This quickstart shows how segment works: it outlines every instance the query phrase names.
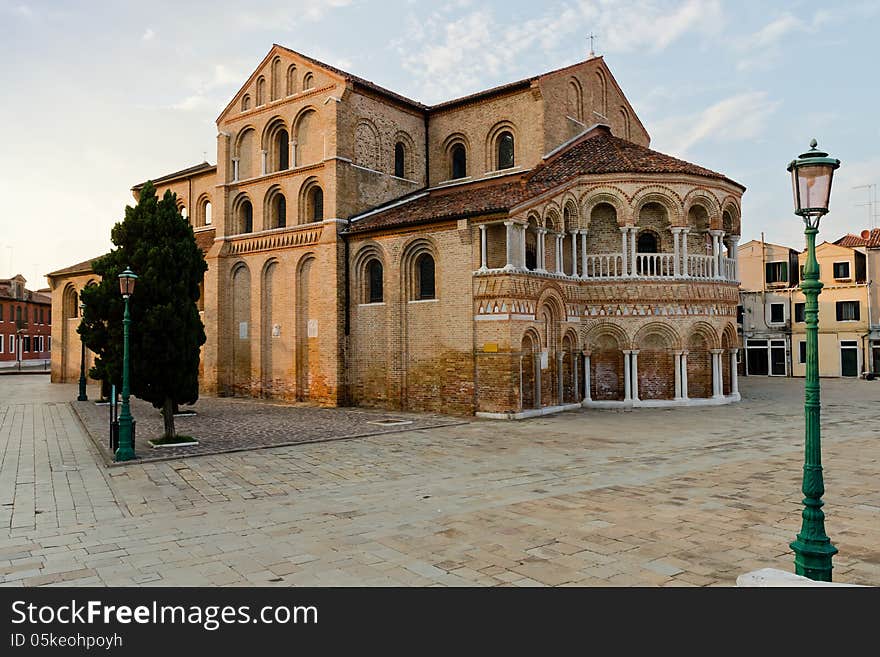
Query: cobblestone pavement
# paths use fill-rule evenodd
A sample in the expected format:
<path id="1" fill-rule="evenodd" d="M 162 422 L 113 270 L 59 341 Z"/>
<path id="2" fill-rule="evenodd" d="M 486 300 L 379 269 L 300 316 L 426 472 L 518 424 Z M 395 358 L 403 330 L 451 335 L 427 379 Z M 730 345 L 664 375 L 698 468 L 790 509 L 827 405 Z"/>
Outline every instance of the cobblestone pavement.
<path id="1" fill-rule="evenodd" d="M 136 453 L 141 461 L 200 455 L 365 436 L 407 430 L 445 426 L 462 423 L 464 419 L 428 414 L 396 413 L 355 408 L 322 408 L 305 404 L 282 404 L 261 400 L 203 397 L 195 405 L 182 407 L 182 411 L 195 411 L 197 415 L 175 417 L 176 433 L 197 438 L 200 444 L 194 446 L 152 448 L 147 441 L 161 436 L 164 431 L 162 414 L 149 403 L 133 398 L 131 402 L 132 413 L 136 421 Z M 112 463 L 113 457 L 109 450 L 109 431 L 110 407 L 89 402 L 74 402 L 73 408 L 99 448 L 105 463 Z"/>
<path id="2" fill-rule="evenodd" d="M 732 586 L 738 574 L 766 566 L 794 570 L 789 545 L 800 526 L 800 480 L 803 457 L 802 380 L 750 378 L 743 381 L 744 403 L 723 407 L 572 412 L 523 422 L 475 421 L 468 424 L 336 441 L 105 468 L 67 403 L 74 389 L 29 377 L 9 377 L 0 381 L 0 579 L 7 585 L 560 585 Z M 826 468 L 827 531 L 841 552 L 834 560 L 836 581 L 880 585 L 880 427 L 877 414 L 880 382 L 823 380 L 823 452 Z"/>

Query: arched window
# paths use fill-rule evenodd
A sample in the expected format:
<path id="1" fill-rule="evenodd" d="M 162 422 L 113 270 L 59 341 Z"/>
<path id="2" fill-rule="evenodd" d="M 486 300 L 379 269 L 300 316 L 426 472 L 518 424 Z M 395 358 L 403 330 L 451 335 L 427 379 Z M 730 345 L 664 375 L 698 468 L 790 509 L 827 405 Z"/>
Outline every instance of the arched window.
<path id="1" fill-rule="evenodd" d="M 256 92 L 256 105 L 259 106 L 265 104 L 266 97 L 265 94 L 265 78 L 261 76 L 257 81 Z"/>
<path id="2" fill-rule="evenodd" d="M 251 98 L 249 94 L 245 94 L 242 99 L 241 108 L 242 111 L 246 111 L 250 109 L 251 105 Z"/>
<path id="3" fill-rule="evenodd" d="M 459 143 L 454 145 L 451 150 L 451 167 L 452 173 L 451 178 L 454 179 L 464 178 L 467 174 L 467 158 L 465 146 Z"/>
<path id="4" fill-rule="evenodd" d="M 368 263 L 366 269 L 366 282 L 367 284 L 366 303 L 379 303 L 383 302 L 383 268 L 381 263 L 377 258 L 373 258 Z"/>
<path id="5" fill-rule="evenodd" d="M 405 148 L 403 142 L 397 142 L 395 146 L 395 160 L 394 175 L 399 178 L 405 178 Z"/>
<path id="6" fill-rule="evenodd" d="M 418 257 L 416 264 L 416 277 L 417 277 L 415 289 L 416 293 L 416 298 L 420 300 L 435 299 L 435 265 L 433 257 L 429 253 L 424 253 Z"/>
<path id="7" fill-rule="evenodd" d="M 253 232 L 253 208 L 251 202 L 248 200 L 244 200 L 239 207 L 239 220 L 238 224 L 240 233 L 249 233 Z"/>
<path id="8" fill-rule="evenodd" d="M 289 169 L 289 162 L 290 140 L 289 135 L 286 129 L 282 129 L 277 132 L 275 139 L 275 148 L 276 170 L 281 171 Z"/>
<path id="9" fill-rule="evenodd" d="M 323 204 L 323 192 L 321 188 L 316 185 L 309 191 L 308 198 L 308 207 L 309 211 L 308 215 L 313 222 L 322 221 L 324 217 Z"/>
<path id="10" fill-rule="evenodd" d="M 637 241 L 637 253 L 658 253 L 657 235 L 650 231 L 644 231 L 639 233 Z"/>
<path id="11" fill-rule="evenodd" d="M 187 209 L 184 204 L 179 207 L 179 211 L 183 219 L 188 220 L 188 213 Z"/>
<path id="12" fill-rule="evenodd" d="M 296 65 L 290 65 L 287 72 L 286 93 L 288 96 L 296 93 Z"/>
<path id="13" fill-rule="evenodd" d="M 497 142 L 497 152 L 498 170 L 514 167 L 514 139 L 512 133 L 508 131 L 504 131 L 499 136 Z"/>
<path id="14" fill-rule="evenodd" d="M 303 81 L 303 89 L 306 90 L 311 89 L 314 85 L 314 78 L 313 73 L 309 72 L 305 74 Z"/>
<path id="15" fill-rule="evenodd" d="M 212 205 L 210 201 L 206 201 L 204 205 L 203 214 L 203 225 L 207 226 L 212 224 Z"/>
<path id="16" fill-rule="evenodd" d="M 282 81 L 281 78 L 281 59 L 277 57 L 272 61 L 271 76 L 271 99 L 276 100 L 280 97 L 281 93 L 280 93 Z"/>
<path id="17" fill-rule="evenodd" d="M 275 228 L 282 228 L 286 227 L 286 199 L 283 194 L 279 193 L 274 196 L 271 203 L 272 225 Z"/>

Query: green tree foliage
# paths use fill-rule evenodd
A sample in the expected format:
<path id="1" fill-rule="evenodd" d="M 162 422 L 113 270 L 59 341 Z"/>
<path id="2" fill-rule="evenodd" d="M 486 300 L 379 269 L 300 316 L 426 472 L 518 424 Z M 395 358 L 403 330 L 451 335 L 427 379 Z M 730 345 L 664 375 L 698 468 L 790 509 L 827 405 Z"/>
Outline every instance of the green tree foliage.
<path id="1" fill-rule="evenodd" d="M 124 220 L 114 226 L 110 235 L 116 249 L 92 262 L 93 271 L 101 276 L 101 283 L 84 288 L 81 295 L 86 307 L 80 332 L 88 348 L 96 354 L 95 366 L 90 372 L 91 377 L 111 381 L 121 390 L 122 368 L 123 305 L 117 275 L 128 266 L 139 276 L 135 291 L 129 302 L 132 322 L 130 336 L 130 385 L 132 394 L 163 411 L 166 437 L 174 437 L 173 411 L 180 404 L 194 404 L 198 398 L 199 348 L 207 340 L 196 304 L 207 263 L 196 242 L 192 228 L 177 209 L 176 195 L 168 191 L 159 199 L 151 182 L 143 186 L 138 205 L 126 207 Z"/>

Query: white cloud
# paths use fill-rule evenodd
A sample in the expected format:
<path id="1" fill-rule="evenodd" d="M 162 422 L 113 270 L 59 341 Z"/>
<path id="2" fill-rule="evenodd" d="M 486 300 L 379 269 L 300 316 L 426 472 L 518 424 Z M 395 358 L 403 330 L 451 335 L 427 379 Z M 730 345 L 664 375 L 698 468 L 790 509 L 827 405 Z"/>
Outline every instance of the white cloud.
<path id="1" fill-rule="evenodd" d="M 820 27 L 831 20 L 832 16 L 828 11 L 818 10 L 813 15 L 812 19 L 807 22 L 787 12 L 782 14 L 765 25 L 756 32 L 736 45 L 737 49 L 745 54 L 736 66 L 739 71 L 747 71 L 772 68 L 780 61 L 784 52 L 784 47 L 790 43 L 796 43 L 797 35 L 815 34 Z"/>
<path id="2" fill-rule="evenodd" d="M 705 40 L 723 29 L 724 17 L 720 0 L 685 0 L 672 6 L 649 0 L 621 4 L 607 0 L 578 0 L 551 6 L 544 6 L 541 16 L 524 21 L 511 14 L 499 18 L 487 8 L 471 10 L 454 19 L 448 15 L 471 3 L 461 2 L 445 6 L 426 17 L 408 17 L 403 37 L 391 43 L 402 58 L 404 67 L 414 75 L 420 96 L 427 102 L 433 102 L 476 90 L 485 83 L 487 74 L 494 77 L 514 71 L 525 53 L 537 51 L 549 55 L 560 51 L 576 40 L 582 41 L 584 57 L 589 46 L 585 35 L 591 31 L 600 35 L 598 52 L 624 52 L 647 48 L 652 53 L 660 52 L 687 35 L 694 34 Z"/>
<path id="3" fill-rule="evenodd" d="M 148 42 L 154 39 L 155 35 L 155 31 L 151 28 L 147 28 L 140 39 L 145 42 Z"/>
<path id="4" fill-rule="evenodd" d="M 762 134 L 771 115 L 779 106 L 779 101 L 770 100 L 765 92 L 745 92 L 722 100 L 696 114 L 672 118 L 658 123 L 653 130 L 654 142 L 662 151 L 682 157 L 695 145 L 704 141 L 728 142 L 746 139 L 754 139 Z"/>
<path id="5" fill-rule="evenodd" d="M 331 10 L 347 7 L 352 4 L 352 0 L 301 0 L 297 2 L 287 3 L 285 7 L 271 10 L 262 6 L 252 11 L 241 11 L 236 16 L 236 23 L 242 27 L 257 30 L 270 30 L 274 32 L 281 30 L 290 30 L 304 22 L 316 22 L 320 20 Z"/>

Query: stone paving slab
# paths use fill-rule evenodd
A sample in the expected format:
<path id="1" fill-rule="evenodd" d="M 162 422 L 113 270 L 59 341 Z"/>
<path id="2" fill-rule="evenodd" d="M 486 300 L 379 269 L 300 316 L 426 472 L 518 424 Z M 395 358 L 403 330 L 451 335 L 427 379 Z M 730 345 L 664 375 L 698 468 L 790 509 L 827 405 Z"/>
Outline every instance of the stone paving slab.
<path id="1" fill-rule="evenodd" d="M 153 461 L 255 449 L 353 438 L 459 424 L 467 420 L 432 414 L 399 413 L 356 408 L 328 408 L 300 403 L 286 403 L 228 398 L 202 397 L 194 405 L 181 408 L 183 412 L 195 411 L 196 415 L 175 417 L 175 428 L 178 434 L 195 437 L 200 444 L 191 446 L 152 448 L 147 440 L 160 437 L 164 431 L 163 417 L 151 404 L 135 398 L 131 399 L 131 412 L 136 421 L 135 451 L 140 461 Z M 109 447 L 110 407 L 92 402 L 71 401 L 72 406 L 108 465 L 123 465 L 114 463 Z"/>
<path id="2" fill-rule="evenodd" d="M 575 412 L 520 422 L 488 421 L 336 441 L 105 468 L 66 400 L 75 388 L 13 377 L 0 383 L 0 514 L 0 585 L 7 586 L 680 586 L 734 586 L 737 575 L 768 566 L 792 572 L 794 559 L 788 546 L 800 527 L 803 444 L 803 381 L 750 378 L 743 382 L 744 403 L 722 407 Z M 879 383 L 858 381 L 822 381 L 827 531 L 840 552 L 834 559 L 834 581 L 880 585 L 880 466 Z"/>

